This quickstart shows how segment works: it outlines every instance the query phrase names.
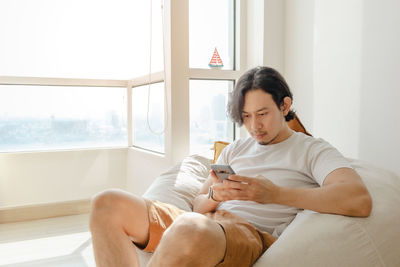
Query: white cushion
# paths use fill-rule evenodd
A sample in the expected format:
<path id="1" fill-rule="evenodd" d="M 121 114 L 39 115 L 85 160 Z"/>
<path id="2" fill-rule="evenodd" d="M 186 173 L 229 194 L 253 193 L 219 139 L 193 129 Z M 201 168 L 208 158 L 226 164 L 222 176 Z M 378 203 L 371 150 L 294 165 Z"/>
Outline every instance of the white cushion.
<path id="1" fill-rule="evenodd" d="M 155 180 L 144 194 L 143 197 L 152 200 L 158 200 L 162 202 L 172 204 L 181 209 L 188 211 L 192 211 L 192 204 L 193 200 L 197 195 L 202 185 L 208 177 L 211 161 L 211 159 L 198 155 L 194 155 L 185 158 L 181 163 L 174 166 L 166 172 L 157 177 Z"/>
<path id="2" fill-rule="evenodd" d="M 373 199 L 373 207 L 371 215 L 367 218 L 359 218 L 336 215 L 322 214 L 306 210 L 300 213 L 296 217 L 278 239 L 263 255 L 254 266 L 258 267 L 267 266 L 321 266 L 400 266 L 400 231 L 397 226 L 400 221 L 400 178 L 395 174 L 362 161 L 352 161 L 352 165 L 362 178 L 368 189 Z"/>
<path id="3" fill-rule="evenodd" d="M 352 165 L 362 178 L 370 192 L 373 199 L 373 209 L 369 218 L 356 218 L 337 215 L 322 214 L 306 210 L 299 213 L 278 239 L 261 257 L 254 266 L 258 267 L 271 266 L 400 266 L 400 230 L 396 227 L 400 220 L 400 178 L 395 174 L 364 162 L 353 160 Z M 192 207 L 192 200 L 198 193 L 209 172 L 210 159 L 198 155 L 188 157 L 180 164 L 175 166 L 157 178 L 144 195 L 144 197 L 173 204 L 182 209 L 190 211 Z M 145 265 L 151 255 L 139 251 L 141 266 Z"/>

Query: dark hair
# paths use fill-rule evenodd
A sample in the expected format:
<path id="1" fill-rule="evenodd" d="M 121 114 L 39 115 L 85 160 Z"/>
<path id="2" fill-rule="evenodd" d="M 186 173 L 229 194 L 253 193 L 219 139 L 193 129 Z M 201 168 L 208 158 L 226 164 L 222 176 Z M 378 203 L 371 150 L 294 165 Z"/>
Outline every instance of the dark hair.
<path id="1" fill-rule="evenodd" d="M 257 67 L 249 70 L 240 77 L 234 89 L 230 94 L 227 110 L 228 114 L 234 122 L 238 123 L 241 127 L 243 123 L 242 114 L 244 103 L 244 96 L 248 91 L 253 90 L 261 89 L 265 92 L 271 94 L 274 101 L 279 109 L 285 97 L 290 97 L 293 101 L 293 96 L 285 80 L 280 74 L 279 72 L 272 68 L 266 67 Z M 285 117 L 285 121 L 289 121 L 295 118 L 295 112 L 291 109 Z"/>

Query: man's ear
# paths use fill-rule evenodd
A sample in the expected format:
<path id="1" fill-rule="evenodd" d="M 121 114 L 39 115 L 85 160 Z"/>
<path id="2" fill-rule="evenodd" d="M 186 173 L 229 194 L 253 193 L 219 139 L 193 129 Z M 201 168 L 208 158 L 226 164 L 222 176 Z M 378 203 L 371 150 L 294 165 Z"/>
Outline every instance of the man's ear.
<path id="1" fill-rule="evenodd" d="M 281 111 L 282 111 L 284 116 L 285 116 L 289 113 L 292 103 L 292 99 L 290 97 L 286 96 L 283 100 L 282 104 L 281 105 Z"/>

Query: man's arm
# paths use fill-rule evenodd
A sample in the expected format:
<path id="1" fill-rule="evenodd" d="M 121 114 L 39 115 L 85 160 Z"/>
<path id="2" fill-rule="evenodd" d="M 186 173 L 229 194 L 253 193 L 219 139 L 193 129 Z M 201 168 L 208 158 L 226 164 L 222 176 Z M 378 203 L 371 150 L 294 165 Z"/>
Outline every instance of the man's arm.
<path id="1" fill-rule="evenodd" d="M 340 168 L 331 172 L 326 178 L 322 187 L 312 188 L 297 188 L 281 187 L 274 184 L 269 180 L 265 178 L 252 178 L 236 175 L 232 175 L 228 178 L 235 181 L 229 181 L 225 180 L 221 185 L 214 185 L 215 199 L 219 201 L 224 201 L 232 199 L 245 200 L 250 200 L 262 203 L 273 203 L 311 210 L 323 213 L 330 213 L 343 215 L 364 217 L 369 216 L 372 208 L 372 200 L 368 191 L 358 174 L 353 169 L 347 168 Z"/>
<path id="2" fill-rule="evenodd" d="M 208 178 L 204 184 L 203 185 L 200 191 L 198 196 L 193 200 L 193 211 L 196 212 L 204 214 L 205 213 L 215 210 L 218 204 L 218 202 L 211 199 L 208 199 L 208 195 L 209 187 L 213 185 L 214 183 L 218 183 L 218 179 L 214 176 L 212 172 L 210 172 L 210 174 Z"/>
<path id="3" fill-rule="evenodd" d="M 351 216 L 366 217 L 370 215 L 372 207 L 372 199 L 367 189 L 358 174 L 353 169 L 347 168 L 340 168 L 330 173 L 326 178 L 322 187 L 318 188 L 308 189 L 282 188 L 277 200 L 282 204 L 295 206 L 300 208 L 313 210 L 324 213 L 331 213 Z"/>

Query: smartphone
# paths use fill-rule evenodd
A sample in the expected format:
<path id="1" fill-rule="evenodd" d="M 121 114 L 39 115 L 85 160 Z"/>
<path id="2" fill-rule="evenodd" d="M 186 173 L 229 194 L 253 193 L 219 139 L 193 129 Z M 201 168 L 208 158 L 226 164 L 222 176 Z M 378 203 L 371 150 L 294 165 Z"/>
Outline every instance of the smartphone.
<path id="1" fill-rule="evenodd" d="M 222 181 L 229 178 L 228 177 L 228 176 L 235 173 L 231 167 L 230 165 L 215 164 L 211 164 L 211 168 L 215 173 L 219 180 Z"/>

